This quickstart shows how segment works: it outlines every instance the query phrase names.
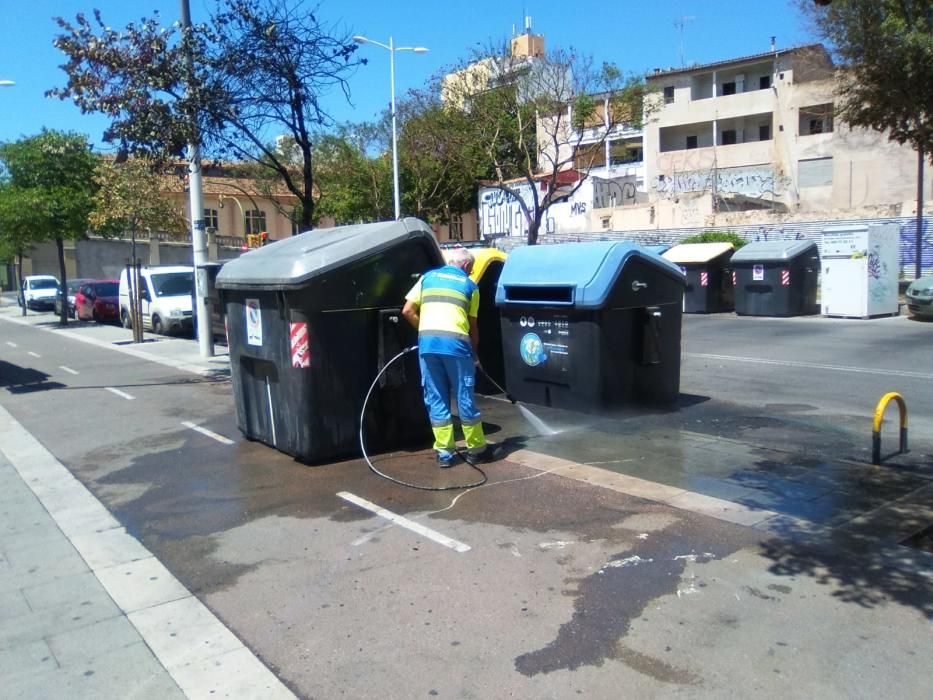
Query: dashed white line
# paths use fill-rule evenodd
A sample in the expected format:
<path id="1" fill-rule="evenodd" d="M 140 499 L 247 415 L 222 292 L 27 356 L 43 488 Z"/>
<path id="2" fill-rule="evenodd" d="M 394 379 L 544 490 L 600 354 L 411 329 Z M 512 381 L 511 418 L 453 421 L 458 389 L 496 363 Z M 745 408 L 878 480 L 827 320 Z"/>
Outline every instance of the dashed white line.
<path id="1" fill-rule="evenodd" d="M 233 445 L 234 441 L 210 430 L 188 421 L 182 421 L 182 425 L 196 431 L 221 443 L 227 445 Z"/>
<path id="2" fill-rule="evenodd" d="M 61 369 L 66 372 L 73 375 L 77 375 L 80 373 L 79 372 L 66 366 L 59 366 L 59 369 Z"/>
<path id="3" fill-rule="evenodd" d="M 465 544 L 399 515 L 385 509 L 373 503 L 348 492 L 339 492 L 335 494 L 342 499 L 360 507 L 388 520 L 395 524 L 412 531 L 437 543 L 461 553 L 465 553 L 471 549 L 470 545 Z"/>
<path id="4" fill-rule="evenodd" d="M 11 347 L 16 348 L 19 346 L 15 343 L 11 341 L 6 341 L 6 344 Z"/>
<path id="5" fill-rule="evenodd" d="M 41 358 L 42 356 L 39 354 L 32 351 L 28 351 L 27 354 L 33 357 L 37 358 Z"/>
<path id="6" fill-rule="evenodd" d="M 134 400 L 135 397 L 127 393 L 115 388 L 109 387 L 103 387 L 108 391 L 116 395 L 128 400 Z"/>

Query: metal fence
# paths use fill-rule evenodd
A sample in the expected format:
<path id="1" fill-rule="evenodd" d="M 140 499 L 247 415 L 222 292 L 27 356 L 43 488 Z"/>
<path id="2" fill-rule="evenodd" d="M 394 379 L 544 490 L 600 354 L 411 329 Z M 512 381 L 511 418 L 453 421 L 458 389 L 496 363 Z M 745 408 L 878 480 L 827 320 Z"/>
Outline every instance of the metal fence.
<path id="1" fill-rule="evenodd" d="M 685 238 L 712 230 L 731 232 L 750 242 L 781 240 L 814 240 L 820 247 L 823 229 L 832 226 L 896 223 L 900 226 L 900 268 L 902 277 L 913 278 L 916 264 L 916 217 L 889 217 L 887 218 L 828 220 L 806 222 L 786 222 L 778 224 L 699 227 L 695 228 L 655 229 L 632 231 L 607 231 L 559 234 L 544 234 L 539 237 L 539 244 L 548 244 L 591 241 L 626 240 L 642 245 L 675 245 Z M 933 274 L 933 236 L 931 232 L 931 218 L 924 216 L 921 246 L 923 274 Z M 526 244 L 526 238 L 517 236 L 495 239 L 495 246 L 506 251 Z"/>

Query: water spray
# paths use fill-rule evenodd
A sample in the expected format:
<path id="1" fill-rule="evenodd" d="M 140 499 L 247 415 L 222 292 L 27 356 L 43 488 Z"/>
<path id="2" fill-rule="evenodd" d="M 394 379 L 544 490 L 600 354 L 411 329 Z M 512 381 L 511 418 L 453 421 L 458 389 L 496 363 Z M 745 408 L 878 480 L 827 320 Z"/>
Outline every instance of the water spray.
<path id="1" fill-rule="evenodd" d="M 476 365 L 479 370 L 499 391 L 503 393 L 508 400 L 519 409 L 525 419 L 541 434 L 549 436 L 558 434 L 560 431 L 551 428 L 540 418 L 508 392 L 486 372 L 480 363 Z"/>

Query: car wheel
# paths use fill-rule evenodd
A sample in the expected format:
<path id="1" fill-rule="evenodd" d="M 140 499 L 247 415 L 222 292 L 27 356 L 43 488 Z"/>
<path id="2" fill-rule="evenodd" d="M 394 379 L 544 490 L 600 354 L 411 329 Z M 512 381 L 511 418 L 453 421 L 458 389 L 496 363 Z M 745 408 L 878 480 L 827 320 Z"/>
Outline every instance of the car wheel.
<path id="1" fill-rule="evenodd" d="M 163 323 L 160 317 L 156 315 L 152 317 L 152 328 L 154 333 L 160 335 L 164 334 L 164 330 Z"/>
<path id="2" fill-rule="evenodd" d="M 133 326 L 131 320 L 129 313 L 125 309 L 121 309 L 121 322 L 124 328 L 129 329 Z"/>

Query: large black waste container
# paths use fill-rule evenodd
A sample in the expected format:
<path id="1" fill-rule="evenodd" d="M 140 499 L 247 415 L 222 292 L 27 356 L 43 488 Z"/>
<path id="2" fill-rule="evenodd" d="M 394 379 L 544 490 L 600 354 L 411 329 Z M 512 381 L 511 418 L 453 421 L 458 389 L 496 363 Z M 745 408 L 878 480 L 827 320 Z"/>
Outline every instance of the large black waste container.
<path id="1" fill-rule="evenodd" d="M 377 372 L 401 350 L 418 342 L 416 331 L 400 317 L 405 295 L 421 274 L 444 263 L 429 225 L 412 218 L 399 221 L 316 230 L 257 249 L 225 264 L 216 278 L 226 310 L 231 368 L 239 429 L 249 438 L 263 442 L 310 463 L 358 451 L 359 418 L 366 393 Z M 386 449 L 427 439 L 431 433 L 423 404 L 416 353 L 408 353 L 385 373 L 367 408 L 365 431 L 368 447 Z"/>
<path id="2" fill-rule="evenodd" d="M 535 404 L 585 411 L 599 411 L 633 403 L 671 403 L 679 395 L 682 303 L 684 276 L 674 264 L 629 242 L 595 242 L 523 247 L 512 251 L 502 270 L 495 298 L 500 309 L 507 390 L 518 400 Z"/>
<path id="3" fill-rule="evenodd" d="M 734 253 L 730 263 L 733 270 L 735 290 L 735 312 L 740 315 L 767 316 L 790 316 L 814 314 L 820 312 L 816 301 L 820 264 L 817 244 L 811 241 L 763 241 L 748 244 Z"/>
<path id="4" fill-rule="evenodd" d="M 686 278 L 683 307 L 684 313 L 712 313 L 732 311 L 734 303 L 732 280 L 728 268 L 734 248 L 732 244 L 724 242 L 678 244 L 662 254 L 664 258 L 679 266 L 684 273 Z"/>

